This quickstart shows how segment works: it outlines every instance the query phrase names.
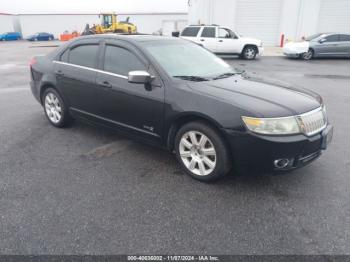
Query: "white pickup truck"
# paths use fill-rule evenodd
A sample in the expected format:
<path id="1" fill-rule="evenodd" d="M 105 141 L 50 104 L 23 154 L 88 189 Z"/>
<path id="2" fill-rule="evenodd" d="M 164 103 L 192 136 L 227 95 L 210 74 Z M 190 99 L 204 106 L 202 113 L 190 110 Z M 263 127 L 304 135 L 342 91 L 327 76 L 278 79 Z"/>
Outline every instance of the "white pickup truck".
<path id="1" fill-rule="evenodd" d="M 181 32 L 180 37 L 184 39 L 187 39 L 196 43 L 219 55 L 238 55 L 243 58 L 250 60 L 254 59 L 258 55 L 262 55 L 263 52 L 262 41 L 257 39 L 245 37 L 241 37 L 230 29 L 221 27 L 217 25 L 192 25 L 188 26 Z"/>

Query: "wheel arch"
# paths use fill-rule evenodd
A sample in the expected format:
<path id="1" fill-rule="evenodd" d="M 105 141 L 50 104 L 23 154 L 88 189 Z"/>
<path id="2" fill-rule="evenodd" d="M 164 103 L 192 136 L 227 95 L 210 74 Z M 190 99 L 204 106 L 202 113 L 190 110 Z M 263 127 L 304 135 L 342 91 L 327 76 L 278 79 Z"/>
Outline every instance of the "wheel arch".
<path id="1" fill-rule="evenodd" d="M 248 47 L 252 47 L 256 49 L 256 53 L 258 54 L 259 52 L 258 46 L 255 44 L 245 44 L 242 49 L 241 54 L 242 55 L 243 55 L 244 49 Z"/>
<path id="2" fill-rule="evenodd" d="M 315 49 L 313 47 L 309 47 L 309 50 L 313 51 L 312 52 L 312 57 L 316 56 L 315 55 Z"/>
<path id="3" fill-rule="evenodd" d="M 168 150 L 173 151 L 174 149 L 175 138 L 177 133 L 181 127 L 190 122 L 200 121 L 205 123 L 212 128 L 217 131 L 220 136 L 224 141 L 226 146 L 227 144 L 228 146 L 228 141 L 223 131 L 222 130 L 222 126 L 215 120 L 203 114 L 196 112 L 188 112 L 182 114 L 178 116 L 173 120 L 169 126 L 166 131 L 166 135 L 167 139 L 166 142 L 166 146 Z M 232 154 L 231 150 L 227 145 L 227 149 L 230 155 Z"/>
<path id="4" fill-rule="evenodd" d="M 43 95 L 46 89 L 51 88 L 53 89 L 61 96 L 65 103 L 67 100 L 58 89 L 55 84 L 54 84 L 51 82 L 44 82 L 41 86 L 40 88 L 39 97 L 41 104 L 43 104 Z"/>

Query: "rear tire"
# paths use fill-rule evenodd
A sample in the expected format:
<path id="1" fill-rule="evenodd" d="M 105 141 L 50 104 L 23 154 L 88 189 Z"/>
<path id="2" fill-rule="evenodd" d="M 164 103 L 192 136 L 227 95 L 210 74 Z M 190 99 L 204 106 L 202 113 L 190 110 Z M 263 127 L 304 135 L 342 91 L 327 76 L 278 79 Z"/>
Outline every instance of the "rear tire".
<path id="1" fill-rule="evenodd" d="M 205 123 L 199 121 L 197 122 L 191 122 L 181 127 L 177 133 L 175 139 L 175 152 L 177 158 L 185 172 L 193 178 L 202 181 L 206 181 L 206 182 L 218 180 L 227 174 L 231 167 L 230 155 L 221 136 L 216 130 Z"/>
<path id="2" fill-rule="evenodd" d="M 314 54 L 313 50 L 311 49 L 310 48 L 307 52 L 303 53 L 302 53 L 300 57 L 304 60 L 311 60 L 313 58 Z"/>
<path id="3" fill-rule="evenodd" d="M 42 102 L 45 114 L 50 123 L 54 126 L 60 128 L 67 126 L 71 121 L 71 118 L 69 114 L 68 108 L 60 95 L 55 89 L 51 88 L 47 88 L 44 92 L 42 98 Z"/>
<path id="4" fill-rule="evenodd" d="M 252 60 L 256 58 L 257 52 L 257 48 L 253 46 L 245 46 L 243 50 L 241 56 L 244 59 L 248 60 Z"/>

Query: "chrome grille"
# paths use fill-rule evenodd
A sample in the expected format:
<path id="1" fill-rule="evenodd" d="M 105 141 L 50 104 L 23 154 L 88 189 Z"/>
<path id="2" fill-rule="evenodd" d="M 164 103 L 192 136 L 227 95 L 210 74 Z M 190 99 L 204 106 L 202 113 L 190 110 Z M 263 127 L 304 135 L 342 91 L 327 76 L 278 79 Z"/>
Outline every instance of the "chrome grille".
<path id="1" fill-rule="evenodd" d="M 298 116 L 298 117 L 302 132 L 308 136 L 314 135 L 315 134 L 319 132 L 325 128 L 327 124 L 327 119 L 325 113 L 322 109 L 323 108 L 319 108 L 317 109 L 309 112 Z"/>

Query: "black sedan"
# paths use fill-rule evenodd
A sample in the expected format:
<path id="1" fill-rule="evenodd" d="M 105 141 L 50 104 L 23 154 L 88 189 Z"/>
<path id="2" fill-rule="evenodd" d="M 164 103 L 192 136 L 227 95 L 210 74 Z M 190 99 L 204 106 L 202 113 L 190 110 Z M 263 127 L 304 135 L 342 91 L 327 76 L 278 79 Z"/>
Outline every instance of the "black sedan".
<path id="1" fill-rule="evenodd" d="M 332 137 L 333 129 L 327 118 L 324 104 L 320 96 L 312 92 L 289 87 L 284 87 L 262 81 L 237 72 L 225 62 L 207 50 L 197 45 L 181 39 L 142 35 L 97 35 L 74 39 L 48 55 L 33 58 L 31 65 L 31 89 L 35 97 L 43 107 L 48 120 L 56 127 L 65 127 L 74 118 L 119 130 L 127 134 L 164 147 L 175 152 L 178 160 L 186 172 L 194 178 L 204 181 L 215 180 L 228 173 L 234 165 L 254 167 L 263 170 L 291 170 L 302 166 L 317 158 L 327 146 Z"/>

